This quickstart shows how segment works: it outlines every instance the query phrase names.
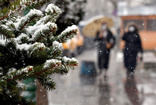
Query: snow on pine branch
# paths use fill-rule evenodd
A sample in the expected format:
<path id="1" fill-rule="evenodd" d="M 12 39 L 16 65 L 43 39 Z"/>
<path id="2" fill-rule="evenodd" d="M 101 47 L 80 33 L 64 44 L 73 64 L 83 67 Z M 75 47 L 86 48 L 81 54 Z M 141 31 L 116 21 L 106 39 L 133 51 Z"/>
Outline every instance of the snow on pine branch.
<path id="1" fill-rule="evenodd" d="M 72 64 L 77 65 L 78 64 L 78 60 L 74 58 L 67 58 L 65 55 L 62 59 L 63 63 L 69 65 L 74 65 Z"/>
<path id="2" fill-rule="evenodd" d="M 57 42 L 59 41 L 54 41 L 53 43 L 53 47 L 56 47 L 61 50 L 63 48 L 62 43 Z"/>
<path id="3" fill-rule="evenodd" d="M 17 43 L 22 43 L 22 39 L 24 39 L 24 38 L 28 40 L 29 38 L 26 34 L 22 33 L 17 37 L 13 39 L 15 39 L 16 42 L 17 40 Z"/>
<path id="4" fill-rule="evenodd" d="M 29 54 L 30 55 L 31 55 L 37 51 L 37 50 L 42 49 L 43 52 L 43 49 L 47 48 L 43 43 L 39 43 L 37 42 L 35 43 L 34 43 L 32 47 L 29 49 L 31 50 Z M 38 53 L 42 53 L 40 52 L 42 51 L 38 52 Z"/>
<path id="5" fill-rule="evenodd" d="M 56 17 L 62 13 L 61 9 L 56 6 L 53 4 L 49 4 L 45 10 L 46 14 L 49 15 L 56 15 Z"/>
<path id="6" fill-rule="evenodd" d="M 28 51 L 32 53 L 34 50 L 42 48 L 46 48 L 46 46 L 42 43 L 36 42 L 33 44 L 26 44 L 26 43 L 24 44 L 20 44 L 16 43 L 16 48 L 22 51 L 23 50 Z"/>
<path id="7" fill-rule="evenodd" d="M 24 68 L 23 68 L 19 70 L 18 70 L 15 68 L 10 68 L 8 73 L 6 74 L 8 75 L 2 76 L 1 80 L 2 79 L 7 80 L 19 78 L 21 74 L 22 75 L 23 74 L 25 76 L 29 76 L 29 73 L 27 73 L 33 70 L 33 66 L 28 66 Z"/>
<path id="8" fill-rule="evenodd" d="M 33 45 L 32 44 L 28 44 L 24 43 L 26 44 L 16 44 L 17 49 L 22 50 L 20 51 L 25 50 L 26 51 L 30 49 Z"/>
<path id="9" fill-rule="evenodd" d="M 47 69 L 57 67 L 59 67 L 59 65 L 64 64 L 68 65 L 69 66 L 75 66 L 79 63 L 78 62 L 75 58 L 71 58 L 63 57 L 62 60 L 55 59 L 51 59 L 47 60 L 44 64 L 43 69 Z"/>
<path id="10" fill-rule="evenodd" d="M 0 34 L 1 34 L 9 38 L 14 37 L 15 36 L 12 31 L 11 31 L 7 25 L 1 24 L 0 25 Z"/>
<path id="11" fill-rule="evenodd" d="M 6 40 L 2 39 L 0 39 L 0 45 L 5 46 L 6 44 Z"/>
<path id="12" fill-rule="evenodd" d="M 43 14 L 40 10 L 32 9 L 31 9 L 29 13 L 20 19 L 19 18 L 18 22 L 14 23 L 14 24 L 16 28 L 16 29 L 21 31 L 29 22 L 36 18 L 42 17 L 43 15 Z"/>
<path id="13" fill-rule="evenodd" d="M 67 41 L 69 39 L 70 39 L 75 35 L 77 35 L 78 29 L 76 25 L 73 25 L 67 28 L 59 35 L 57 40 L 61 43 L 63 43 Z"/>
<path id="14" fill-rule="evenodd" d="M 23 73 L 27 73 L 33 69 L 33 66 L 30 66 L 26 67 L 22 69 L 17 71 L 17 75 L 19 75 Z"/>
<path id="15" fill-rule="evenodd" d="M 31 56 L 35 50 L 42 49 L 49 49 L 43 44 L 45 43 L 36 42 L 32 44 L 26 44 L 28 43 L 21 44 L 17 43 L 17 40 L 19 39 L 12 40 L 12 42 L 11 41 L 7 41 L 2 39 L 0 39 L 0 46 L 5 46 L 9 43 L 7 42 L 11 43 L 9 42 L 14 43 L 16 48 L 17 49 L 21 51 L 27 51 L 27 54 Z"/>
<path id="16" fill-rule="evenodd" d="M 36 26 L 32 27 L 34 26 L 30 27 L 33 29 L 29 29 L 31 30 L 27 32 L 31 33 L 33 31 L 30 31 L 36 29 L 33 35 L 32 34 L 32 39 L 31 37 L 30 41 L 36 41 L 42 37 L 40 36 L 45 37 L 47 34 L 48 36 L 51 32 L 55 33 L 57 29 L 57 25 L 54 23 L 49 22 L 46 24 L 42 24 L 37 27 Z M 27 30 L 29 30 L 28 28 Z"/>
<path id="17" fill-rule="evenodd" d="M 55 66 L 59 66 L 61 63 L 61 61 L 56 59 L 51 59 L 47 60 L 44 64 L 43 69 L 45 69 Z"/>
<path id="18" fill-rule="evenodd" d="M 38 25 L 45 24 L 49 21 L 50 21 L 51 18 L 54 18 L 52 16 L 48 15 L 43 17 L 38 21 L 37 22 L 34 26 L 36 26 L 37 28 Z M 55 20 L 57 19 L 52 19 Z"/>
<path id="19" fill-rule="evenodd" d="M 49 4 L 45 10 L 46 14 L 46 16 L 41 18 L 35 25 L 37 26 L 41 24 L 45 24 L 50 21 L 52 22 L 56 22 L 57 17 L 62 13 L 61 9 L 56 6 L 53 4 Z"/>

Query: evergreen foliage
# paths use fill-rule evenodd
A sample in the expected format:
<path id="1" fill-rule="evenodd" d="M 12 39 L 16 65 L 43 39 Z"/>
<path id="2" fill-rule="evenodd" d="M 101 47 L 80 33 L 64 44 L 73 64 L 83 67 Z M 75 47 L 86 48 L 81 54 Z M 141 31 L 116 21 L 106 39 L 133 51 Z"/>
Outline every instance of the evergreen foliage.
<path id="1" fill-rule="evenodd" d="M 14 0 L 14 2 L 9 2 L 12 0 L 0 0 L 1 11 L 0 12 L 0 19 L 7 18 L 11 14 L 15 14 L 21 10 L 28 10 L 28 12 L 30 8 L 38 7 L 42 7 L 44 5 L 49 3 L 47 2 L 52 2 L 59 7 L 62 11 L 62 12 L 56 21 L 56 23 L 58 26 L 59 27 L 57 32 L 55 33 L 60 34 L 67 26 L 71 26 L 72 24 L 76 24 L 76 25 L 82 20 L 85 13 L 84 10 L 84 4 L 88 1 L 86 0 Z M 29 8 L 26 8 L 27 7 Z"/>
<path id="2" fill-rule="evenodd" d="M 78 65 L 77 59 L 73 58 L 62 57 L 62 44 L 73 37 L 73 36 L 77 34 L 77 26 L 73 25 L 67 28 L 62 32 L 58 35 L 56 33 L 58 29 L 57 24 L 55 24 L 56 21 L 61 12 L 60 8 L 52 4 L 49 4 L 43 14 L 40 10 L 32 9 L 27 15 L 23 16 L 16 13 L 16 16 L 11 14 L 6 18 L 0 20 L 0 102 L 6 105 L 29 105 L 34 104 L 26 101 L 23 97 L 21 93 L 25 88 L 24 84 L 22 84 L 22 81 L 32 77 L 38 80 L 46 89 L 51 90 L 55 88 L 55 84 L 53 80 L 48 75 L 55 73 L 62 74 L 66 74 L 69 69 L 73 69 L 73 67 Z"/>
<path id="3" fill-rule="evenodd" d="M 33 8 L 37 6 L 43 5 L 45 3 L 49 1 L 50 0 L 0 0 L 0 15 L 1 19 L 5 18 L 9 16 L 11 15 L 9 14 L 13 14 L 21 11 L 22 10 L 26 9 L 26 7 Z"/>

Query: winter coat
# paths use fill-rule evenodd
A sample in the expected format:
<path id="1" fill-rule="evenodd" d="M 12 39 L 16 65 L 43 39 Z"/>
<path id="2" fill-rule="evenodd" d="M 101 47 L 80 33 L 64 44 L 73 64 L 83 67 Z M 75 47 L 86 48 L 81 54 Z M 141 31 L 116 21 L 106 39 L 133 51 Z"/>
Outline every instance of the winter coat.
<path id="1" fill-rule="evenodd" d="M 112 33 L 108 30 L 107 29 L 107 33 L 106 37 L 100 37 L 102 38 L 99 37 L 100 33 L 101 32 L 97 32 L 96 38 L 93 40 L 98 42 L 97 48 L 98 46 L 98 65 L 100 70 L 104 68 L 105 69 L 109 68 L 108 67 L 109 59 L 110 51 L 111 50 L 106 47 L 107 42 L 108 43 L 114 43 L 113 40 L 114 42 L 114 37 Z"/>
<path id="2" fill-rule="evenodd" d="M 124 49 L 123 53 L 124 51 L 124 64 L 127 69 L 133 72 L 134 68 L 135 70 L 137 60 L 137 56 L 138 52 L 143 52 L 141 41 L 139 34 L 136 32 L 128 32 L 124 34 L 122 38 L 123 41 L 125 41 L 125 45 Z"/>

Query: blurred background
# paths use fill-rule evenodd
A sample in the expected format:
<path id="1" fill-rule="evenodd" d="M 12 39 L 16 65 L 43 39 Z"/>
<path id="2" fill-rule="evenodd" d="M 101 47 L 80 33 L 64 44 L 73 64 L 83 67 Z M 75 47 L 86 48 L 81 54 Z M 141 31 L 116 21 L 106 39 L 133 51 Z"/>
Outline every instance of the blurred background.
<path id="1" fill-rule="evenodd" d="M 81 7 L 83 12 L 82 18 L 77 24 L 79 31 L 78 35 L 68 42 L 63 44 L 64 50 L 63 55 L 71 57 L 76 57 L 79 61 L 79 66 L 72 70 L 65 76 L 53 75 L 52 76 L 56 82 L 56 90 L 48 93 L 49 105 L 156 105 L 156 84 L 155 86 L 156 78 L 156 27 L 156 0 L 150 0 L 146 1 L 144 0 L 87 0 L 81 4 L 75 4 Z M 143 62 L 137 61 L 137 66 L 135 74 L 135 79 L 130 81 L 126 80 L 126 71 L 123 64 L 123 50 L 124 43 L 120 40 L 123 34 L 126 26 L 130 22 L 136 23 L 139 29 L 139 33 L 141 38 L 144 51 L 143 58 Z M 106 21 L 110 29 L 116 38 L 116 43 L 115 47 L 111 50 L 111 54 L 109 64 L 108 75 L 108 79 L 102 82 L 98 82 L 98 76 L 96 76 L 96 72 L 98 72 L 97 61 L 97 46 L 94 40 L 97 32 L 100 28 L 102 21 Z M 76 11 L 74 6 L 69 12 Z M 72 4 L 71 2 L 68 4 Z M 81 1 L 83 0 L 76 0 Z"/>

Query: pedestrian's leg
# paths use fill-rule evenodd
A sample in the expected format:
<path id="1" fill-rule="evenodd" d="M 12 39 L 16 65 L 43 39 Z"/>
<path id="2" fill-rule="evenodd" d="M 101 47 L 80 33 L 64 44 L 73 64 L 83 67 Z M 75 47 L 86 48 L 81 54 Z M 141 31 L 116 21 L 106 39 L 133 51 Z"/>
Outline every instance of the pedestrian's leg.
<path id="1" fill-rule="evenodd" d="M 131 67 L 130 66 L 127 70 L 127 79 L 134 79 L 134 69 Z"/>
<path id="2" fill-rule="evenodd" d="M 101 70 L 101 72 L 99 76 L 100 79 L 103 79 L 104 70 Z"/>
<path id="3" fill-rule="evenodd" d="M 106 51 L 104 54 L 104 62 L 103 66 L 104 70 L 103 76 L 106 81 L 108 79 L 107 74 L 107 73 L 109 62 L 110 51 Z"/>
<path id="4" fill-rule="evenodd" d="M 104 80 L 107 80 L 108 78 L 107 73 L 107 69 L 104 69 L 104 75 L 103 73 Z"/>
<path id="5" fill-rule="evenodd" d="M 100 75 L 102 72 L 102 58 L 99 54 L 98 57 L 98 67 L 99 67 L 98 71 L 98 75 Z"/>
<path id="6" fill-rule="evenodd" d="M 102 70 L 103 72 L 102 67 L 102 56 L 100 55 L 98 55 L 98 68 L 99 66 L 98 73 L 98 80 L 101 81 L 102 79 Z"/>

